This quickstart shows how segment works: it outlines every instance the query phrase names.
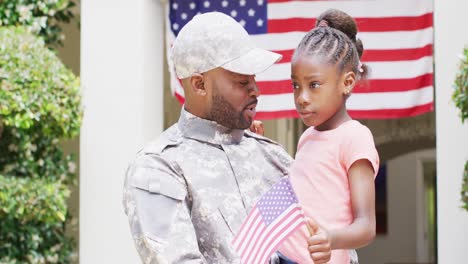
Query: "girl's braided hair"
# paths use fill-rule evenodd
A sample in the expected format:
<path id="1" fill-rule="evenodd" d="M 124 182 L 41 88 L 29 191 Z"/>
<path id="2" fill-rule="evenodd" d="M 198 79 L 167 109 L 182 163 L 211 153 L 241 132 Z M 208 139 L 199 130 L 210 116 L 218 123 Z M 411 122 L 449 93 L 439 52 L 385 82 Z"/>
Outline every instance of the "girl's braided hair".
<path id="1" fill-rule="evenodd" d="M 344 12 L 336 9 L 329 9 L 323 13 L 317 18 L 316 27 L 307 33 L 299 44 L 294 53 L 293 60 L 299 56 L 312 54 L 321 56 L 328 63 L 332 65 L 337 65 L 340 72 L 347 71 L 353 71 L 356 75 L 358 79 L 366 79 L 368 72 L 368 68 L 359 61 L 363 53 L 363 45 L 361 40 L 356 37 L 358 30 L 355 20 L 350 16 Z"/>

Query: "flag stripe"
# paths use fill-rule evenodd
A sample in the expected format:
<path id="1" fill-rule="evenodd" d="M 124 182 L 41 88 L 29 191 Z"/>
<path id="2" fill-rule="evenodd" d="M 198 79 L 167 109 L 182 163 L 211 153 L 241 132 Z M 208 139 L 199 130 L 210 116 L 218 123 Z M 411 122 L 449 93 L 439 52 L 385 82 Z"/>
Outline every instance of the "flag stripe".
<path id="1" fill-rule="evenodd" d="M 368 84 L 360 84 L 356 86 L 353 90 L 353 94 L 360 93 L 387 92 L 406 91 L 418 89 L 428 86 L 433 86 L 433 75 L 429 73 L 414 78 L 398 79 L 372 79 L 368 81 Z M 287 93 L 291 93 L 293 92 L 291 79 L 279 81 L 269 81 L 257 82 L 258 87 L 261 95 L 271 95 Z"/>
<path id="2" fill-rule="evenodd" d="M 348 110 L 370 110 L 378 108 L 381 109 L 400 109 L 414 107 L 414 106 L 426 104 L 433 101 L 433 90 L 431 86 L 414 90 L 399 92 L 388 92 L 362 93 L 352 94 L 346 103 Z M 281 94 L 265 96 L 260 96 L 258 100 L 259 100 L 257 107 L 257 112 L 267 111 L 266 112 L 295 109 L 294 102 L 294 97 L 292 93 L 287 94 Z"/>
<path id="3" fill-rule="evenodd" d="M 175 91 L 174 95 L 176 98 L 180 103 L 181 104 L 183 105 L 185 102 L 185 100 L 184 95 L 183 97 L 180 93 L 176 92 Z"/>
<path id="4" fill-rule="evenodd" d="M 418 16 L 432 12 L 433 12 L 433 2 L 426 0 L 390 0 L 368 1 L 288 1 L 268 0 L 268 17 L 271 19 L 281 19 L 293 17 L 302 17 L 304 18 L 317 17 L 325 10 L 329 8 L 338 8 L 353 17 L 375 17 L 379 18 L 384 17 L 407 16 Z"/>
<path id="5" fill-rule="evenodd" d="M 243 252 L 239 251 L 240 255 L 243 256 L 243 260 L 247 263 L 251 263 L 251 258 L 258 256 L 259 248 L 265 237 L 266 237 L 270 234 L 272 229 L 276 228 L 277 224 L 282 221 L 281 217 L 275 220 L 275 222 L 271 223 L 268 227 L 264 224 L 262 226 L 262 230 L 261 228 L 260 232 L 256 232 L 256 235 L 246 243 L 248 244 L 247 249 L 247 250 Z M 295 208 L 290 207 L 283 213 L 287 214 L 290 210 Z"/>
<path id="6" fill-rule="evenodd" d="M 266 226 L 262 219 L 261 215 L 258 221 L 255 225 L 252 225 L 249 232 L 256 231 L 254 232 L 253 232 L 251 236 L 246 237 L 246 238 L 243 242 L 242 246 L 238 251 L 240 255 L 245 256 L 249 255 L 256 244 L 256 242 L 261 235 L 266 233 L 264 231 L 266 228 Z M 254 209 L 258 211 L 258 208 Z"/>
<path id="7" fill-rule="evenodd" d="M 371 74 L 370 79 L 399 79 L 414 78 L 428 73 L 432 73 L 433 69 L 433 61 L 431 56 L 427 56 L 416 60 L 384 62 L 369 62 L 365 64 L 371 69 Z M 272 66 L 265 72 L 256 75 L 257 82 L 266 81 L 274 81 L 289 80 L 291 77 L 291 68 L 290 63 L 283 63 L 279 64 L 275 64 Z"/>
<path id="8" fill-rule="evenodd" d="M 362 57 L 362 61 L 365 62 L 390 61 L 397 61 L 414 60 L 419 59 L 426 56 L 432 56 L 433 51 L 431 43 L 427 45 L 422 47 L 416 48 L 400 49 L 380 50 L 365 50 Z M 289 50 L 274 50 L 273 52 L 279 53 L 283 56 L 279 63 L 285 63 L 290 62 L 294 52 L 294 48 Z"/>
<path id="9" fill-rule="evenodd" d="M 255 211 L 252 214 L 248 215 L 246 219 L 241 226 L 239 230 L 241 230 L 237 235 L 233 241 L 232 241 L 234 246 L 237 248 L 238 246 L 242 241 L 247 233 L 245 228 L 246 226 L 250 226 L 255 219 L 257 218 L 259 214 Z"/>
<path id="10" fill-rule="evenodd" d="M 302 216 L 298 214 L 295 218 L 290 221 L 291 223 L 287 225 L 283 229 L 280 233 L 276 235 L 275 239 L 270 245 L 265 252 L 263 258 L 270 256 L 274 253 L 275 249 L 284 241 L 287 236 L 295 231 L 299 228 L 304 224 L 305 224 Z"/>
<path id="11" fill-rule="evenodd" d="M 364 50 L 362 58 L 362 62 L 381 61 L 395 61 L 414 60 L 419 59 L 426 56 L 432 56 L 433 52 L 433 48 L 431 44 L 429 44 L 422 47 L 416 48 L 397 49 L 389 50 Z"/>
<path id="12" fill-rule="evenodd" d="M 420 89 L 402 92 L 392 92 L 372 93 L 362 94 L 364 93 L 353 94 L 347 101 L 346 105 L 348 110 L 370 110 L 378 108 L 383 109 L 401 109 L 429 103 L 433 101 L 433 90 L 431 86 Z"/>
<path id="13" fill-rule="evenodd" d="M 356 86 L 353 90 L 353 94 L 360 93 L 386 92 L 397 92 L 414 90 L 433 85 L 433 74 L 429 73 L 414 78 L 398 79 L 375 79 L 369 80 L 369 84 L 361 84 Z"/>
<path id="14" fill-rule="evenodd" d="M 362 40 L 365 50 L 384 50 L 409 49 L 422 47 L 433 43 L 433 28 L 426 28 L 426 29 L 407 31 L 381 32 L 358 32 L 358 38 Z M 252 40 L 260 47 L 269 50 L 292 50 L 296 48 L 306 33 L 307 32 L 289 32 L 287 33 L 276 33 L 256 35 L 252 35 Z"/>
<path id="15" fill-rule="evenodd" d="M 257 239 L 257 237 L 263 232 L 261 231 L 265 229 L 265 224 L 263 223 L 262 218 L 259 212 L 258 213 L 258 208 L 255 208 L 254 214 L 255 216 L 255 220 L 253 225 L 246 225 L 252 227 L 248 229 L 248 232 L 245 237 L 244 237 L 240 243 L 240 248 L 238 247 L 236 248 L 238 252 L 242 255 L 243 255 L 250 251 L 250 245 L 253 243 L 251 242 Z"/>
<path id="16" fill-rule="evenodd" d="M 248 215 L 247 219 L 245 220 L 240 229 L 241 231 L 236 237 L 233 241 L 233 244 L 236 248 L 236 250 L 240 250 L 240 248 L 238 246 L 242 244 L 245 239 L 246 238 L 251 236 L 251 234 L 250 230 L 245 229 L 245 226 L 251 226 L 253 222 L 259 221 L 258 220 L 260 216 L 258 212 L 255 207 L 255 209 L 252 214 Z"/>
<path id="17" fill-rule="evenodd" d="M 272 245 L 276 242 L 282 242 L 277 240 L 277 239 L 281 237 L 281 234 L 289 234 L 295 228 L 295 222 L 304 223 L 303 217 L 301 213 L 301 208 L 295 207 L 290 213 L 289 211 L 287 218 L 270 230 L 271 234 L 265 239 L 259 243 L 260 247 L 258 251 L 257 258 L 253 259 L 253 261 L 247 263 L 264 263 L 262 260 L 266 259 L 269 255 L 270 257 L 273 252 L 266 251 L 270 245 Z"/>
<path id="18" fill-rule="evenodd" d="M 290 224 L 290 217 L 295 216 L 299 210 L 298 209 L 297 205 L 292 206 L 283 212 L 280 217 L 279 217 L 272 223 L 266 227 L 266 230 L 261 232 L 261 236 L 255 238 L 250 241 L 250 245 L 249 250 L 246 251 L 245 254 L 240 254 L 245 256 L 245 263 L 262 263 L 257 261 L 252 261 L 255 256 L 260 256 L 259 251 L 266 242 L 270 239 L 272 234 L 276 234 L 284 225 Z"/>
<path id="19" fill-rule="evenodd" d="M 433 111 L 434 107 L 432 102 L 425 104 L 416 106 L 408 108 L 398 109 L 391 109 L 371 110 L 364 111 L 366 110 L 352 110 L 348 111 L 351 117 L 358 119 L 385 119 L 400 118 L 403 116 L 410 117 L 422 114 L 428 112 Z"/>
<path id="20" fill-rule="evenodd" d="M 419 115 L 433 110 L 433 102 L 429 103 L 412 107 L 403 109 L 362 110 L 348 110 L 348 112 L 352 118 L 357 119 L 388 119 L 401 118 L 402 116 L 409 117 Z M 296 110 L 284 110 L 280 111 L 267 112 L 265 111 L 257 113 L 256 118 L 260 120 L 265 120 L 287 118 L 298 118 L 299 116 Z"/>
<path id="21" fill-rule="evenodd" d="M 375 32 L 398 31 L 410 31 L 424 29 L 432 26 L 433 18 L 432 12 L 416 17 L 404 17 L 364 18 L 355 18 L 356 22 L 358 26 L 359 32 Z M 307 32 L 313 28 L 314 28 L 316 22 L 316 18 L 289 18 L 285 19 L 272 19 L 268 20 L 268 33 L 281 33 L 295 31 L 300 31 Z"/>
<path id="22" fill-rule="evenodd" d="M 263 222 L 261 228 L 262 229 L 258 228 L 256 234 L 257 234 L 254 238 L 254 239 L 247 242 L 246 241 L 247 248 L 246 246 L 247 250 L 245 251 L 239 251 L 239 253 L 242 257 L 243 262 L 246 263 L 251 263 L 250 260 L 253 257 L 255 257 L 257 252 L 258 252 L 258 248 L 261 240 L 264 236 L 268 235 L 268 231 L 264 231 L 268 228 L 266 226 Z"/>

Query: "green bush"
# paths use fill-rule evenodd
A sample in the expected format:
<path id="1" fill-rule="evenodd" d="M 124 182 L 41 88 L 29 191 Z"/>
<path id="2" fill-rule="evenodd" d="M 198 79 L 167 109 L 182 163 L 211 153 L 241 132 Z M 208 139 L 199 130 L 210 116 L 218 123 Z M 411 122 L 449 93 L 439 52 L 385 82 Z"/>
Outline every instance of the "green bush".
<path id="1" fill-rule="evenodd" d="M 459 67 L 459 70 L 456 76 L 452 98 L 456 106 L 460 111 L 460 116 L 463 124 L 464 120 L 468 120 L 468 48 L 464 48 Z M 465 164 L 464 172 L 463 176 L 461 193 L 462 199 L 462 207 L 468 211 L 468 160 Z"/>
<path id="2" fill-rule="evenodd" d="M 71 138 L 78 135 L 82 117 L 82 111 L 80 107 L 79 80 L 71 71 L 64 66 L 54 53 L 45 46 L 44 40 L 29 33 L 26 28 L 0 27 L 0 227 L 0 263 L 68 263 L 73 249 L 72 240 L 65 236 L 65 223 L 70 217 L 67 211 L 66 200 L 69 195 L 69 185 L 74 183 L 76 166 L 72 156 L 64 156 L 59 141 L 64 138 Z"/>
<path id="3" fill-rule="evenodd" d="M 62 22 L 68 23 L 75 17 L 71 9 L 76 5 L 74 0 L 0 0 L 0 26 L 25 26 L 30 32 L 44 37 L 47 44 L 62 44 L 64 37 L 60 24 Z"/>
<path id="4" fill-rule="evenodd" d="M 64 263 L 69 257 L 72 252 L 73 246 L 72 240 L 62 235 L 65 227 L 65 219 L 67 212 L 66 200 L 69 195 L 69 191 L 67 187 L 59 182 L 48 181 L 43 179 L 31 179 L 0 176 L 0 216 L 2 229 L 0 232 L 0 242 L 2 245 L 0 249 L 0 263 Z"/>
<path id="5" fill-rule="evenodd" d="M 468 119 L 468 48 L 465 48 L 462 55 L 461 54 L 461 59 L 458 72 L 455 80 L 454 89 L 453 93 L 452 98 L 455 103 L 456 107 L 460 109 L 460 116 L 463 122 Z"/>
<path id="6" fill-rule="evenodd" d="M 468 160 L 465 164 L 463 179 L 461 194 L 462 198 L 463 205 L 462 206 L 464 209 L 468 211 Z"/>

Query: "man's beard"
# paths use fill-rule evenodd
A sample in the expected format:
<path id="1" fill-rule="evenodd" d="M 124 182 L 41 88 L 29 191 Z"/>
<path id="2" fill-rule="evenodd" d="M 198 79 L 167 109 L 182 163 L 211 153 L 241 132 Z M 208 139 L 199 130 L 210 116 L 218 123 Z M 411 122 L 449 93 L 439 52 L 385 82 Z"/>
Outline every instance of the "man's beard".
<path id="1" fill-rule="evenodd" d="M 214 121 L 223 126 L 233 129 L 246 129 L 250 127 L 252 120 L 248 120 L 243 117 L 243 111 L 237 112 L 235 108 L 223 97 L 217 93 L 214 93 L 212 99 L 212 106 L 209 115 L 209 119 Z"/>

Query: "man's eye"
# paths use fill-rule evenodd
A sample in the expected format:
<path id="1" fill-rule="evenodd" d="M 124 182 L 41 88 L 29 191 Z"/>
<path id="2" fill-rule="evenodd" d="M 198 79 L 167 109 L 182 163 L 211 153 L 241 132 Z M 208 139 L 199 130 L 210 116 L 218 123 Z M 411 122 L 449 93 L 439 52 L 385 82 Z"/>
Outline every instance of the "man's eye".
<path id="1" fill-rule="evenodd" d="M 250 82 L 246 81 L 243 81 L 239 82 L 242 86 L 245 86 Z"/>
<path id="2" fill-rule="evenodd" d="M 298 84 L 293 82 L 294 83 L 291 83 L 293 89 L 299 89 L 299 85 Z"/>

